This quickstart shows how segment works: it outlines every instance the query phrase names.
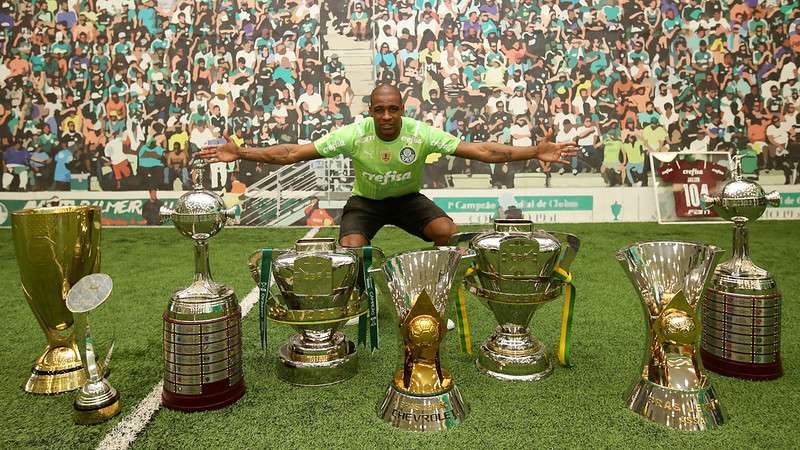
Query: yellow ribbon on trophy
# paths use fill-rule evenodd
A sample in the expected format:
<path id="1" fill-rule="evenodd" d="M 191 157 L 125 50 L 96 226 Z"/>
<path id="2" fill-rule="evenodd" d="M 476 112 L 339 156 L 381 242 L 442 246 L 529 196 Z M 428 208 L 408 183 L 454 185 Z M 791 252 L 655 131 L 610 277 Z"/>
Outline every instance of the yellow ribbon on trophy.
<path id="1" fill-rule="evenodd" d="M 565 295 L 565 300 L 562 311 L 562 317 L 561 330 L 559 342 L 558 359 L 562 366 L 567 367 L 574 367 L 570 361 L 571 335 L 572 319 L 574 304 L 574 300 L 576 296 L 576 290 L 573 281 L 572 273 L 558 266 L 553 270 L 553 277 L 562 281 L 567 289 Z"/>
<path id="2" fill-rule="evenodd" d="M 463 284 L 457 288 L 458 300 L 456 311 L 457 324 L 459 329 L 459 339 L 462 352 L 466 352 L 468 354 L 472 354 L 471 335 L 465 298 L 465 290 Z M 465 278 L 471 276 L 475 271 L 474 267 L 469 267 L 465 273 Z"/>

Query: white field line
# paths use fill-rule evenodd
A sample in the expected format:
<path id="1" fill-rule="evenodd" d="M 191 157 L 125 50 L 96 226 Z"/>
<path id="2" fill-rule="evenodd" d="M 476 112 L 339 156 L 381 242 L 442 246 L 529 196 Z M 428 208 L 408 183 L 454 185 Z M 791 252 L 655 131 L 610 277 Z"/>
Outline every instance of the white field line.
<path id="1" fill-rule="evenodd" d="M 114 428 L 109 431 L 98 445 L 98 450 L 126 450 L 131 446 L 137 437 L 150 421 L 161 406 L 161 395 L 163 387 L 163 380 L 154 386 L 148 395 L 136 406 L 132 412 L 121 420 Z M 249 313 L 257 302 L 259 295 L 258 288 L 254 288 L 241 300 L 240 305 L 243 319 Z M 303 237 L 305 239 L 313 237 L 319 232 L 320 228 L 311 228 Z"/>

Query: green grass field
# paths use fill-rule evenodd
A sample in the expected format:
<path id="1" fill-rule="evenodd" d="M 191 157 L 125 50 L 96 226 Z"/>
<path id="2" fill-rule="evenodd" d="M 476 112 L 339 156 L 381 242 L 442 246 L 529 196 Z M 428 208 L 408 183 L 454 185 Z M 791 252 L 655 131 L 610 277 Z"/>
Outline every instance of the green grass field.
<path id="1" fill-rule="evenodd" d="M 568 224 L 543 227 L 573 232 L 583 239 L 581 251 L 572 268 L 578 290 L 573 328 L 572 370 L 556 366 L 553 376 L 536 383 L 503 383 L 478 374 L 471 356 L 459 352 L 456 332 L 448 333 L 442 352 L 445 367 L 452 373 L 472 411 L 463 425 L 443 434 L 418 434 L 399 432 L 379 420 L 375 411 L 400 357 L 394 312 L 385 302 L 380 310 L 381 346 L 376 353 L 361 352 L 359 375 L 346 382 L 323 388 L 296 388 L 279 381 L 274 375 L 275 351 L 293 330 L 278 324 L 270 326 L 269 354 L 265 356 L 259 346 L 257 311 L 251 313 L 243 320 L 246 394 L 238 403 L 221 411 L 187 414 L 161 409 L 137 439 L 134 448 L 330 448 L 424 447 L 433 448 L 593 447 L 794 448 L 799 446 L 797 406 L 800 402 L 800 331 L 796 325 L 800 319 L 798 260 L 800 229 L 797 222 L 759 222 L 750 227 L 752 255 L 756 263 L 774 272 L 784 296 L 782 347 L 786 376 L 774 382 L 749 382 L 710 374 L 728 421 L 722 428 L 704 433 L 675 432 L 652 424 L 627 410 L 623 397 L 641 369 L 645 330 L 640 303 L 614 256 L 616 250 L 633 241 L 656 239 L 692 240 L 730 247 L 731 229 L 729 225 L 667 226 L 652 224 Z M 171 229 L 105 229 L 102 233 L 103 270 L 113 276 L 115 287 L 111 299 L 90 317 L 95 338 L 102 343 L 114 336 L 117 342 L 110 380 L 122 395 L 122 414 L 108 423 L 89 427 L 72 425 L 70 416 L 74 394 L 46 397 L 28 395 L 21 390 L 35 356 L 44 348 L 45 339 L 22 296 L 10 230 L 0 230 L 0 294 L 4 311 L 0 398 L 0 448 L 94 448 L 110 428 L 124 418 L 161 378 L 161 317 L 172 291 L 190 282 L 193 265 L 190 242 Z M 307 229 L 226 229 L 211 241 L 211 265 L 216 280 L 232 284 L 241 300 L 253 287 L 244 260 L 251 251 L 264 246 L 288 247 Z M 560 323 L 560 300 L 543 307 L 532 320 L 534 332 L 552 349 L 556 348 Z M 373 242 L 388 254 L 427 245 L 395 228 L 384 229 Z M 475 348 L 493 330 L 494 320 L 475 298 L 467 298 Z M 337 229 L 323 229 L 317 236 L 336 236 Z M 355 340 L 355 327 L 344 329 Z"/>

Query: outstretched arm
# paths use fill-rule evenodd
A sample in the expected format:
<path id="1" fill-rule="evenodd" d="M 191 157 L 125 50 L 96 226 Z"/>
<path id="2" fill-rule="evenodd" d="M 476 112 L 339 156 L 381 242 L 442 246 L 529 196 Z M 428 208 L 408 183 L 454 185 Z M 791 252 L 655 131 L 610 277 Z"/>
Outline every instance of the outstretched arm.
<path id="1" fill-rule="evenodd" d="M 207 160 L 210 162 L 229 162 L 243 159 L 272 164 L 285 165 L 289 165 L 298 162 L 322 158 L 315 148 L 313 143 L 301 144 L 281 144 L 265 147 L 241 147 L 230 141 L 226 144 L 206 146 L 196 156 Z"/>
<path id="2" fill-rule="evenodd" d="M 564 158 L 576 155 L 577 147 L 576 142 L 558 143 L 551 142 L 553 133 L 549 133 L 537 146 L 522 146 L 518 147 L 506 145 L 495 142 L 482 142 L 478 143 L 460 142 L 454 155 L 463 158 L 476 160 L 488 163 L 498 163 L 502 162 L 535 159 L 545 162 L 555 162 L 565 164 L 571 164 Z"/>

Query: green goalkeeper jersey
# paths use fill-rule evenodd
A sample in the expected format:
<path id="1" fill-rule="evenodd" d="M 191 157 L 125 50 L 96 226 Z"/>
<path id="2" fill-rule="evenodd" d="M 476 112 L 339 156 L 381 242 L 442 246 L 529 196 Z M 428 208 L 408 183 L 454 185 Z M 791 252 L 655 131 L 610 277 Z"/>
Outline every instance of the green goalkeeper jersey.
<path id="1" fill-rule="evenodd" d="M 341 154 L 352 159 L 355 171 L 355 181 L 352 194 L 376 200 L 417 192 L 421 189 L 423 168 L 427 155 L 434 153 L 450 155 L 455 152 L 460 140 L 456 137 L 422 122 L 409 118 L 403 117 L 401 131 L 394 141 L 383 141 L 375 133 L 374 120 L 370 117 L 358 123 L 352 123 L 328 134 L 314 142 L 316 150 L 324 157 L 333 157 Z"/>

